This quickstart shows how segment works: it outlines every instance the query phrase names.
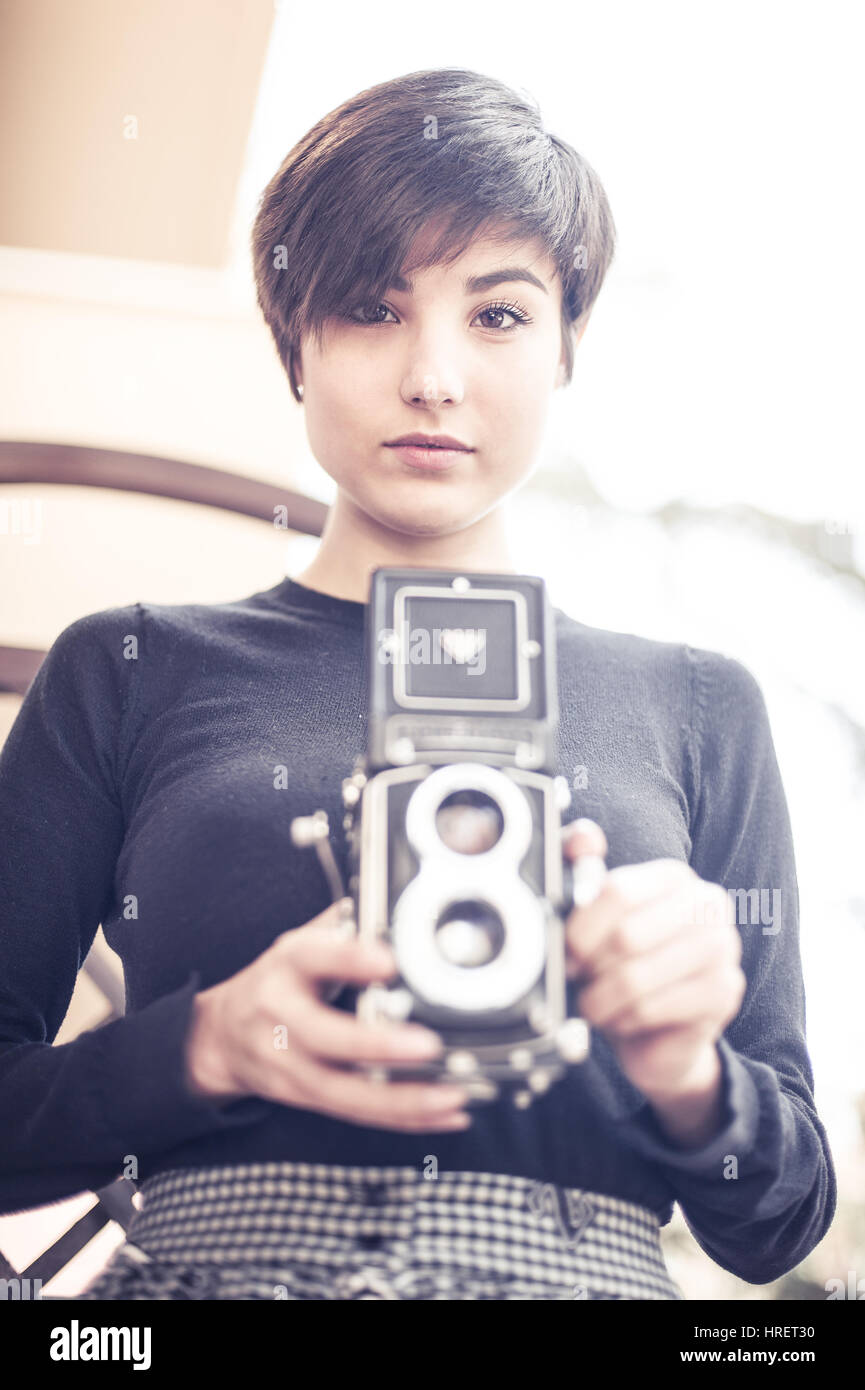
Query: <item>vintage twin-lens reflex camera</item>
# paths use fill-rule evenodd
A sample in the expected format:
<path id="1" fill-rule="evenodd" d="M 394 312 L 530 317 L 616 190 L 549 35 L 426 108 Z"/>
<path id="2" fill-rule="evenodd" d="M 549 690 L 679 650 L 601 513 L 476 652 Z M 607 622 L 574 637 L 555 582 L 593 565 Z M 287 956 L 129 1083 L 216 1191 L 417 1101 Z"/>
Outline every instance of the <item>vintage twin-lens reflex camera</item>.
<path id="1" fill-rule="evenodd" d="M 581 861 L 577 872 L 562 855 L 562 813 L 571 802 L 568 780 L 555 774 L 555 741 L 558 719 L 554 620 L 543 580 L 532 576 L 379 567 L 372 575 L 366 634 L 369 709 L 367 750 L 342 786 L 355 928 L 362 940 L 384 940 L 393 950 L 399 974 L 388 982 L 348 991 L 359 1018 L 417 1021 L 438 1032 L 446 1046 L 442 1057 L 429 1062 L 362 1068 L 382 1077 L 460 1082 L 474 1100 L 493 1099 L 505 1089 L 522 1108 L 589 1052 L 589 1031 L 584 1019 L 568 1017 L 564 922 L 574 904 L 594 897 L 604 861 Z M 315 844 L 336 898 L 344 893 L 328 840 L 327 816 L 321 811 L 291 824 L 295 844 Z"/>

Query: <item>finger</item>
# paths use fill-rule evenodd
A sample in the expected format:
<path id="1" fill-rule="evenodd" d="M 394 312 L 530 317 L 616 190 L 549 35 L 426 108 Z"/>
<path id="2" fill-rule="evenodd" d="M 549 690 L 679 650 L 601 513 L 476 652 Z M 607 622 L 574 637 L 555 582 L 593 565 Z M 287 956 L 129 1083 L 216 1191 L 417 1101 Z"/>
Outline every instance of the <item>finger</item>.
<path id="1" fill-rule="evenodd" d="M 355 934 L 356 928 L 354 917 L 354 903 L 352 897 L 344 897 L 334 902 L 304 925 L 303 930 L 308 931 L 321 927 L 329 928 L 338 926 L 348 938 Z"/>
<path id="2" fill-rule="evenodd" d="M 608 872 L 600 893 L 594 901 L 572 910 L 567 919 L 566 929 L 568 948 L 571 957 L 569 974 L 588 972 L 601 951 L 605 949 L 610 934 L 629 914 L 681 889 L 684 877 L 696 877 L 690 867 L 679 860 L 659 859 L 635 865 L 622 866 Z"/>
<path id="3" fill-rule="evenodd" d="M 612 927 L 603 946 L 597 951 L 592 961 L 591 975 L 596 978 L 620 961 L 655 951 L 665 942 L 672 940 L 684 931 L 694 935 L 699 927 L 702 938 L 708 936 L 720 958 L 736 963 L 741 956 L 741 939 L 735 927 L 728 898 L 724 891 L 696 877 L 672 895 L 658 900 L 646 908 L 629 913 Z"/>
<path id="4" fill-rule="evenodd" d="M 284 934 L 280 944 L 283 955 L 297 971 L 310 980 L 340 979 L 349 982 L 360 983 L 389 978 L 396 974 L 396 962 L 391 949 L 382 942 L 368 943 L 355 938 L 347 939 L 339 927 L 322 925 L 308 929 L 304 926 Z"/>
<path id="5" fill-rule="evenodd" d="M 597 823 L 587 818 L 581 818 L 564 827 L 562 831 L 562 846 L 564 855 L 571 861 L 582 855 L 596 855 L 604 859 L 609 851 L 605 833 Z"/>
<path id="6" fill-rule="evenodd" d="M 440 1122 L 447 1129 L 452 1118 L 461 1111 L 469 1098 L 465 1089 L 456 1085 L 406 1082 L 402 1081 L 381 1082 L 362 1075 L 338 1069 L 305 1057 L 291 1059 L 294 1078 L 308 1098 L 308 1107 L 344 1120 L 348 1118 L 358 1124 L 423 1131 L 435 1129 Z"/>
<path id="7" fill-rule="evenodd" d="M 433 1031 L 419 1024 L 367 1023 L 350 1014 L 323 1004 L 316 997 L 293 994 L 291 1002 L 290 1016 L 284 1021 L 288 1032 L 309 1055 L 334 1061 L 385 1062 L 395 1060 L 414 1061 L 439 1057 L 444 1050 L 441 1038 Z"/>
<path id="8" fill-rule="evenodd" d="M 714 936 L 704 932 L 696 932 L 687 926 L 656 949 L 616 962 L 596 975 L 588 985 L 579 991 L 578 1004 L 580 1014 L 589 1022 L 599 1027 L 614 1024 L 656 992 L 671 988 L 695 975 L 714 976 L 723 974 L 734 964 L 728 946 L 720 953 Z"/>
<path id="9" fill-rule="evenodd" d="M 735 1017 L 744 996 L 746 980 L 742 971 L 738 967 L 727 969 L 715 977 L 708 978 L 701 972 L 665 988 L 655 991 L 608 1025 L 618 1037 L 628 1037 L 644 1031 L 652 1031 L 672 1025 L 696 1024 L 703 1020 L 714 1020 L 722 1029 Z"/>

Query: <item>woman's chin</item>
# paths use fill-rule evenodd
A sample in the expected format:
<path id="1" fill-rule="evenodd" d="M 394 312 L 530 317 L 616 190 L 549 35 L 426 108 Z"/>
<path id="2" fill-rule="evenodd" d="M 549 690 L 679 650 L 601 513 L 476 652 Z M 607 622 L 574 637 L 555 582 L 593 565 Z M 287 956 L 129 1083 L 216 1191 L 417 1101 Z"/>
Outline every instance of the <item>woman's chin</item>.
<path id="1" fill-rule="evenodd" d="M 462 507 L 456 497 L 448 499 L 443 498 L 435 502 L 429 501 L 393 505 L 393 499 L 383 499 L 378 503 L 364 507 L 382 526 L 409 536 L 428 536 L 449 534 L 467 528 L 477 517 L 477 507 L 466 506 L 464 498 Z"/>
<path id="2" fill-rule="evenodd" d="M 421 538 L 448 535 L 464 529 L 471 523 L 460 517 L 433 519 L 420 519 L 416 518 L 381 518 L 383 524 L 393 531 L 408 537 Z"/>

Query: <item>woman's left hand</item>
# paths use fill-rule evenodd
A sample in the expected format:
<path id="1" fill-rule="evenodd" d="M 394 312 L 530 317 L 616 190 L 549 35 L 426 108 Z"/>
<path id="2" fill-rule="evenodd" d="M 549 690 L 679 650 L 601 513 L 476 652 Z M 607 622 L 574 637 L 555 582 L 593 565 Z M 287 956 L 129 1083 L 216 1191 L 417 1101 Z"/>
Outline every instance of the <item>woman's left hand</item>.
<path id="1" fill-rule="evenodd" d="M 627 1078 L 661 1109 L 668 1105 L 672 1116 L 687 1098 L 715 1097 L 720 1089 L 720 1063 L 715 1043 L 741 1006 L 747 982 L 741 967 L 741 942 L 730 897 L 721 886 L 701 879 L 687 863 L 672 859 L 659 859 L 609 870 L 595 901 L 571 910 L 566 923 L 567 975 L 581 982 L 576 1002 L 580 1015 L 606 1036 Z M 582 820 L 565 829 L 563 848 L 567 859 L 607 853 L 606 836 L 594 822 Z"/>

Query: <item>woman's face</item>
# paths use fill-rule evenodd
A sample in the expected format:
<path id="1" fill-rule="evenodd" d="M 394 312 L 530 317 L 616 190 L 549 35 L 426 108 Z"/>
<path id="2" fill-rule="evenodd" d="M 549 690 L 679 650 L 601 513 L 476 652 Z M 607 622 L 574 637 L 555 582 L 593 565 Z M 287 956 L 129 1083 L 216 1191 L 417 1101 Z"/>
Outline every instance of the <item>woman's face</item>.
<path id="1" fill-rule="evenodd" d="M 415 536 L 455 533 L 477 522 L 533 471 L 544 430 L 551 391 L 563 380 L 561 329 L 561 284 L 554 264 L 536 242 L 476 240 L 455 263 L 414 272 L 409 283 L 391 287 L 378 306 L 346 304 L 346 317 L 328 320 L 321 349 L 310 336 L 301 343 L 296 377 L 303 385 L 307 433 L 314 456 L 356 506 L 390 530 Z M 411 466 L 388 442 L 415 432 L 453 437 L 471 448 L 441 472 Z"/>

